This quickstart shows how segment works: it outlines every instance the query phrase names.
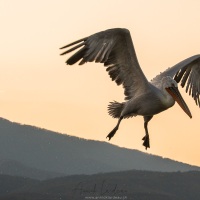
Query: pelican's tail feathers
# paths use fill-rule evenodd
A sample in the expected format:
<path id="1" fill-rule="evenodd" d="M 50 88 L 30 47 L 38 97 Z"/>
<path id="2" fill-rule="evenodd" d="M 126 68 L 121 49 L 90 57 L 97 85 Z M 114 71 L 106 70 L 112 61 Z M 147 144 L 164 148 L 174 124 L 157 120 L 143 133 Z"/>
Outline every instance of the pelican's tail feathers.
<path id="1" fill-rule="evenodd" d="M 109 115 L 110 115 L 114 118 L 120 118 L 122 110 L 123 110 L 125 104 L 124 102 L 120 103 L 116 101 L 112 101 L 114 102 L 110 102 L 110 104 L 108 106 L 108 111 Z"/>

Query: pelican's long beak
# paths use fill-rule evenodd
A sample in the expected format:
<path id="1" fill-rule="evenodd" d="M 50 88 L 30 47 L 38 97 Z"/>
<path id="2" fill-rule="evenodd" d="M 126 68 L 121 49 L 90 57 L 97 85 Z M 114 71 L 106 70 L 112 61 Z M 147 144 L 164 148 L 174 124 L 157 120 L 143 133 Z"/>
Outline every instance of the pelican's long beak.
<path id="1" fill-rule="evenodd" d="M 174 86 L 172 87 L 166 88 L 167 91 L 179 105 L 187 115 L 191 118 L 192 118 L 191 112 L 190 111 L 188 107 L 180 93 L 178 89 L 179 88 Z"/>

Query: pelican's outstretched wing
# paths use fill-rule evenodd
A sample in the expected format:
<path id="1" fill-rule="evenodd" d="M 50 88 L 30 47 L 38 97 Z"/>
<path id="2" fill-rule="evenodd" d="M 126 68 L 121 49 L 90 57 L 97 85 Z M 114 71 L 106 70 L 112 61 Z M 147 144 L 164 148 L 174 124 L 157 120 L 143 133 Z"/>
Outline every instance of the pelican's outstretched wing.
<path id="1" fill-rule="evenodd" d="M 94 62 L 92 61 L 103 63 L 106 67 L 111 79 L 117 83 L 117 85 L 123 84 L 125 90 L 126 100 L 131 99 L 136 93 L 140 93 L 144 92 L 149 89 L 149 84 L 139 65 L 134 48 L 130 34 L 130 32 L 126 29 L 114 28 L 116 29 L 111 29 L 97 33 L 74 42 L 63 47 L 61 49 L 69 47 L 71 48 L 60 55 L 66 54 L 75 50 L 81 47 L 83 47 L 69 58 L 66 62 L 67 64 L 72 65 L 81 60 L 79 66 L 87 62 Z"/>
<path id="2" fill-rule="evenodd" d="M 156 85 L 162 78 L 166 76 L 171 76 L 178 84 L 181 80 L 181 86 L 184 87 L 186 83 L 186 91 L 187 93 L 189 90 L 189 95 L 191 95 L 195 101 L 198 106 L 200 107 L 200 97 L 199 99 L 200 91 L 200 55 L 196 55 L 191 57 L 190 57 L 180 62 L 174 66 L 168 69 L 159 75 L 155 77 L 152 81 L 152 83 Z"/>

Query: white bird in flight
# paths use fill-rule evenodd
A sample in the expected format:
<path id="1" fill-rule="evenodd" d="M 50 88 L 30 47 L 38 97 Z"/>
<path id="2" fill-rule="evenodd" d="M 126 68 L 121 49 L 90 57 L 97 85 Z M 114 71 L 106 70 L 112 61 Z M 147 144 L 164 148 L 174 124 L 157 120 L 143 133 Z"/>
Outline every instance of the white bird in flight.
<path id="1" fill-rule="evenodd" d="M 115 134 L 118 129 L 122 119 L 139 115 L 144 117 L 144 121 L 145 135 L 142 139 L 144 140 L 143 144 L 146 148 L 150 148 L 148 128 L 148 123 L 154 115 L 166 110 L 174 105 L 176 101 L 187 115 L 192 118 L 191 112 L 180 93 L 178 89 L 178 83 L 180 83 L 183 88 L 186 84 L 186 90 L 193 98 L 198 106 L 200 107 L 200 101 L 199 97 L 200 91 L 200 55 L 195 55 L 184 60 L 156 76 L 155 78 L 150 81 L 147 80 L 138 62 L 129 30 L 120 28 L 114 28 L 99 32 L 69 44 L 59 49 L 71 48 L 61 54 L 64 55 L 73 51 L 79 49 L 76 53 L 71 56 L 65 63 L 71 66 L 80 60 L 79 66 L 87 62 L 92 62 L 103 63 L 112 80 L 116 82 L 119 85 L 123 85 L 125 97 L 125 101 L 120 103 L 116 101 L 112 102 L 108 105 L 108 113 L 114 118 L 118 118 L 118 122 L 114 129 L 106 136 L 110 140 Z"/>

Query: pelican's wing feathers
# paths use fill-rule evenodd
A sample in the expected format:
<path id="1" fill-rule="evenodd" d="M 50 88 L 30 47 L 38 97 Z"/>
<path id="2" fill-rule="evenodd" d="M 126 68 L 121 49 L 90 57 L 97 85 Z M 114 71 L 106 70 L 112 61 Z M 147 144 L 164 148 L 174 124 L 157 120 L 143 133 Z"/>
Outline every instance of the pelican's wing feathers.
<path id="1" fill-rule="evenodd" d="M 162 80 L 162 78 L 166 76 L 171 76 L 177 83 L 181 82 L 180 83 L 183 88 L 186 84 L 186 92 L 189 92 L 189 95 L 191 95 L 195 101 L 198 106 L 200 107 L 200 101 L 199 97 L 200 91 L 200 55 L 195 55 L 193 56 L 188 58 L 180 62 L 174 66 L 168 69 L 159 75 L 156 76 L 151 82 L 156 85 L 158 82 Z"/>
<path id="2" fill-rule="evenodd" d="M 130 99 L 139 92 L 142 93 L 149 89 L 149 84 L 139 65 L 134 48 L 131 37 L 130 32 L 126 29 L 116 28 L 114 29 L 109 29 L 105 31 L 99 32 L 88 37 L 79 40 L 65 46 L 60 49 L 62 49 L 70 47 L 71 48 L 61 54 L 62 55 L 66 54 L 75 50 L 82 47 L 66 61 L 67 64 L 72 65 L 79 61 L 80 61 L 79 66 L 87 62 L 94 62 L 92 61 L 103 63 L 111 78 L 114 81 L 119 85 L 123 85 L 125 92 L 126 100 Z"/>

